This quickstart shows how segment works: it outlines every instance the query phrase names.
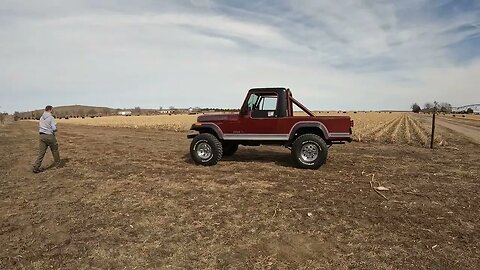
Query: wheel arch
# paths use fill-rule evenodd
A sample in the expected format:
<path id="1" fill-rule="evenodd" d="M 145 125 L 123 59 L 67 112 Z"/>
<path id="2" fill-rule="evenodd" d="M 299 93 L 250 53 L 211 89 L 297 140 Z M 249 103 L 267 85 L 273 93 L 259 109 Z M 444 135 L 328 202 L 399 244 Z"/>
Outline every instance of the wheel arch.
<path id="1" fill-rule="evenodd" d="M 296 124 L 292 127 L 292 128 L 289 135 L 289 140 L 292 141 L 304 134 L 308 134 L 308 133 L 317 135 L 327 142 L 329 138 L 328 134 L 328 129 L 322 123 L 318 122 L 300 122 Z"/>
<path id="2" fill-rule="evenodd" d="M 199 132 L 200 134 L 204 133 L 208 133 L 213 135 L 218 138 L 216 139 L 223 140 L 223 133 L 219 127 L 216 124 L 212 123 L 203 123 L 200 125 L 193 125 L 190 130 L 193 130 Z"/>

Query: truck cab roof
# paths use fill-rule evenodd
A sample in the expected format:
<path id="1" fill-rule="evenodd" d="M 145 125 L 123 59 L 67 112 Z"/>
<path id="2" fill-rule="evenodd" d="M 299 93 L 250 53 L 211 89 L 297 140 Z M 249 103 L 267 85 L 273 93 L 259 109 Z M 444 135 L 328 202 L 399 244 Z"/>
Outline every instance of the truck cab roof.
<path id="1" fill-rule="evenodd" d="M 264 88 L 253 88 L 248 91 L 248 93 L 255 92 L 274 92 L 278 94 L 279 93 L 285 93 L 290 92 L 290 89 L 283 87 L 268 87 Z"/>

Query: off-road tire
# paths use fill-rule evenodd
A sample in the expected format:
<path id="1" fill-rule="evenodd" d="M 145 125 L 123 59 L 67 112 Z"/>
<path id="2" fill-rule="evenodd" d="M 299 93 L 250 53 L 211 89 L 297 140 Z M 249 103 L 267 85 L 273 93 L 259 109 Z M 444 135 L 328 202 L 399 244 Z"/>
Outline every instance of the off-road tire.
<path id="1" fill-rule="evenodd" d="M 294 160 L 296 164 L 299 168 L 310 169 L 317 169 L 322 166 L 325 162 L 327 158 L 328 152 L 328 147 L 326 143 L 320 136 L 313 134 L 305 134 L 300 136 L 294 141 L 291 149 L 291 153 Z"/>
<path id="2" fill-rule="evenodd" d="M 221 143 L 214 135 L 207 133 L 202 133 L 193 138 L 190 148 L 190 154 L 193 161 L 197 164 L 205 166 L 211 166 L 217 164 L 222 157 L 223 153 L 223 148 Z M 203 151 L 198 148 L 201 147 L 208 151 Z M 210 152 L 210 155 L 207 153 Z"/>
<path id="3" fill-rule="evenodd" d="M 223 156 L 231 156 L 235 154 L 238 149 L 239 146 L 238 143 L 228 142 L 224 142 L 223 145 Z"/>

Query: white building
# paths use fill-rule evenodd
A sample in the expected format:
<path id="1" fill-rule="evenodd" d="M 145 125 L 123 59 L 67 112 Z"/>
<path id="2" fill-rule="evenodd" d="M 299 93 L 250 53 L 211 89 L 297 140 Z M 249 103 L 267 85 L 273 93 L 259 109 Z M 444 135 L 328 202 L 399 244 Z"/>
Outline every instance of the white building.
<path id="1" fill-rule="evenodd" d="M 130 111 L 121 111 L 117 113 L 119 114 L 117 115 L 128 116 L 132 114 L 132 112 Z"/>

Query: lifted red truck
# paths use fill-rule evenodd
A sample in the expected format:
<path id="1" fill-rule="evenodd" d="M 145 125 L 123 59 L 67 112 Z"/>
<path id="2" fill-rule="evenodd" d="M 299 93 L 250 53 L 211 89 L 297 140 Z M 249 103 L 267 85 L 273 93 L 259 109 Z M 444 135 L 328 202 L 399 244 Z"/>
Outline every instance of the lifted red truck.
<path id="1" fill-rule="evenodd" d="M 332 144 L 340 144 L 352 141 L 352 133 L 353 121 L 347 116 L 316 116 L 298 101 L 294 99 L 290 90 L 285 88 L 254 88 L 249 91 L 239 113 L 235 114 L 220 114 L 199 116 L 197 122 L 190 127 L 197 134 L 188 134 L 188 138 L 193 139 L 190 148 L 191 157 L 195 163 L 207 166 L 215 165 L 224 156 L 232 156 L 237 150 L 239 145 L 253 146 L 266 145 L 278 145 L 290 148 L 293 159 L 299 168 L 316 169 L 323 165 L 327 159 L 328 149 Z M 294 105 L 304 111 L 309 116 L 294 116 Z"/>

